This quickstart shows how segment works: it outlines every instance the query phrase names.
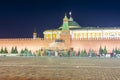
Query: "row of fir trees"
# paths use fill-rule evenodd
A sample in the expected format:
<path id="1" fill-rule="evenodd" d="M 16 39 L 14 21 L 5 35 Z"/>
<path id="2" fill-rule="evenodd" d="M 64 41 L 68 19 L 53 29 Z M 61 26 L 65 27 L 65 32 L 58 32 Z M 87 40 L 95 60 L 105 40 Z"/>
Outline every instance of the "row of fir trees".
<path id="1" fill-rule="evenodd" d="M 5 48 L 1 47 L 0 53 L 8 53 L 8 51 L 6 47 Z M 18 53 L 17 47 L 12 47 L 11 52 L 12 53 Z"/>
<path id="2" fill-rule="evenodd" d="M 17 54 L 18 52 L 17 47 L 12 47 L 11 50 L 12 55 L 13 54 Z M 27 53 L 25 54 L 29 53 L 33 53 L 26 48 L 21 50 L 21 54 L 24 54 Z M 8 53 L 8 51 L 6 47 L 5 48 L 1 47 L 0 53 Z"/>
<path id="3" fill-rule="evenodd" d="M 103 50 L 102 48 L 101 45 L 99 49 L 99 54 L 102 55 L 104 54 L 105 56 L 107 53 L 106 45 Z"/>
<path id="4" fill-rule="evenodd" d="M 88 55 L 85 49 L 84 50 L 78 51 L 78 56 L 95 56 L 95 54 L 93 50 L 91 49 L 89 49 Z M 26 48 L 24 49 L 22 49 L 20 53 L 24 55 L 31 55 L 33 53 L 31 51 Z M 104 54 L 105 56 L 107 53 L 106 45 L 103 49 L 100 45 L 99 52 L 99 54 L 102 55 Z M 11 53 L 14 54 L 18 53 L 17 47 L 12 47 L 11 49 Z M 120 49 L 116 48 L 115 47 L 112 51 L 112 53 L 120 54 Z M 0 53 L 8 53 L 8 51 L 6 47 L 5 48 L 1 47 Z M 75 52 L 73 50 L 72 55 L 73 56 L 75 56 Z M 70 55 L 69 51 L 65 53 L 67 53 L 67 55 Z M 64 55 L 64 52 L 63 53 Z"/>

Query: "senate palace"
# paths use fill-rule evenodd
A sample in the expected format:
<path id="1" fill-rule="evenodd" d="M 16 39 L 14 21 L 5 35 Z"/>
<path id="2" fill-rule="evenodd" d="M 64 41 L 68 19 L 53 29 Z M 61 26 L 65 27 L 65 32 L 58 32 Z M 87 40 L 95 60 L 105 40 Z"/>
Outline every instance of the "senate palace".
<path id="1" fill-rule="evenodd" d="M 65 17 L 63 19 L 63 24 L 57 29 L 52 30 L 48 30 L 44 31 L 44 38 L 47 39 L 59 39 L 60 37 L 60 33 L 61 35 L 62 30 L 68 30 L 70 31 L 71 39 L 80 40 L 85 39 L 89 40 L 93 39 L 91 40 L 106 39 L 116 39 L 120 38 L 120 28 L 118 27 L 106 27 L 108 28 L 102 27 L 98 27 L 100 26 L 95 27 L 91 26 L 93 27 L 84 27 L 80 26 L 76 21 L 75 22 L 71 14 L 71 11 L 69 14 L 70 18 L 69 16 L 69 19 L 65 13 Z"/>

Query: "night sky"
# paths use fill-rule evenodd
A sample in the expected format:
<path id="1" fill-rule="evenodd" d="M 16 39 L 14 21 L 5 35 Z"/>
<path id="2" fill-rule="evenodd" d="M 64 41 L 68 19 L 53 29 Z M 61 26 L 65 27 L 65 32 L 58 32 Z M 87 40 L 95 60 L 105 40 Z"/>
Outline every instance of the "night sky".
<path id="1" fill-rule="evenodd" d="M 53 29 L 57 28 L 62 25 L 62 20 L 64 16 L 65 12 L 69 13 L 69 11 L 71 11 L 75 21 L 79 23 L 80 25 L 85 27 L 89 26 L 93 26 L 108 27 L 120 26 L 120 2 L 115 0 L 111 1 L 111 0 L 73 0 L 36 0 L 38 1 L 34 0 L 8 0 L 10 1 L 4 0 L 5 1 L 0 1 L 0 38 L 16 38 L 20 37 L 22 38 L 27 37 L 32 37 L 32 34 L 35 28 L 40 37 L 43 37 L 43 31 L 47 29 Z"/>

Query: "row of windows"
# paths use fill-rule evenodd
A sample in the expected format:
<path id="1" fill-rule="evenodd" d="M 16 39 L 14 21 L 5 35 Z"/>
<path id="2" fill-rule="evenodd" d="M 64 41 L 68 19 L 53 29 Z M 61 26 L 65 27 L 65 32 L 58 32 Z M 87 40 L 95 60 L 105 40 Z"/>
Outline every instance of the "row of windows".
<path id="1" fill-rule="evenodd" d="M 120 31 L 119 33 L 115 32 L 106 32 L 105 34 L 106 36 L 111 35 L 118 35 L 116 34 L 120 35 Z"/>
<path id="2" fill-rule="evenodd" d="M 56 34 L 51 34 L 53 35 L 49 34 L 45 34 L 44 37 L 45 38 L 51 39 L 49 38 L 53 37 L 51 38 L 56 38 Z"/>
<path id="3" fill-rule="evenodd" d="M 84 38 L 93 37 L 94 38 L 103 36 L 102 35 L 102 33 L 74 33 L 73 39 L 74 38 L 82 38 L 80 37 Z M 57 38 L 57 34 L 44 34 L 44 38 L 45 38 L 52 39 L 50 38 L 56 39 Z M 109 35 L 105 35 L 105 36 L 110 37 L 112 35 L 107 36 Z M 115 36 L 115 35 L 114 34 L 114 36 Z"/>
<path id="4" fill-rule="evenodd" d="M 74 33 L 74 37 L 87 36 L 101 36 L 101 33 L 80 33 L 82 34 L 78 33 Z"/>
<path id="5" fill-rule="evenodd" d="M 102 34 L 102 33 L 74 33 L 74 37 L 75 37 L 78 36 L 76 37 L 83 36 L 101 36 Z M 102 35 L 108 36 L 112 36 L 110 35 L 118 36 L 116 35 L 120 36 L 120 33 L 114 32 L 107 32 Z"/>

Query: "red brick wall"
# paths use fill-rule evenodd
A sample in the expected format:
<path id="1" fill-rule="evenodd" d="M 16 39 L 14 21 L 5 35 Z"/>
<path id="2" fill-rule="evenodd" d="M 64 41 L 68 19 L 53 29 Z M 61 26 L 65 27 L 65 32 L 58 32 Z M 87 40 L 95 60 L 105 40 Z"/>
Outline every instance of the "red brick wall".
<path id="1" fill-rule="evenodd" d="M 33 52 L 34 52 L 39 49 L 43 48 L 50 45 L 48 44 L 52 42 L 52 40 L 48 40 L 34 39 L 0 39 L 0 50 L 2 46 L 4 49 L 6 46 L 9 52 L 10 52 L 12 47 L 18 46 L 17 47 L 17 48 L 20 53 L 21 49 L 25 49 L 26 48 L 32 51 Z"/>
<path id="2" fill-rule="evenodd" d="M 48 40 L 38 39 L 34 39 L 30 38 L 32 39 L 0 39 L 0 48 L 2 47 L 4 47 L 2 48 L 7 47 L 8 51 L 10 52 L 12 47 L 18 46 L 17 47 L 17 48 L 20 53 L 21 49 L 22 49 L 26 48 L 32 51 L 33 52 L 34 52 L 39 49 L 44 48 L 46 48 L 50 46 L 48 45 L 54 41 L 55 40 Z M 107 50 L 109 53 L 112 52 L 112 49 L 118 47 L 116 48 L 120 48 L 120 40 L 116 40 L 118 39 L 114 40 L 72 40 L 70 46 L 71 47 L 75 49 L 73 50 L 79 51 L 77 50 L 81 49 L 79 50 L 86 49 L 87 53 L 91 47 L 91 49 L 92 49 L 97 53 L 98 53 L 100 45 L 101 45 L 103 49 L 105 45 L 107 49 Z"/>
<path id="3" fill-rule="evenodd" d="M 112 52 L 112 49 L 118 47 L 116 48 L 120 48 L 120 40 L 73 40 L 71 44 L 71 48 L 72 47 L 76 50 L 81 49 L 79 50 L 86 49 L 87 51 L 88 52 L 90 48 L 93 49 L 97 54 L 99 51 L 100 44 L 103 49 L 106 45 L 107 50 L 109 53 Z"/>

